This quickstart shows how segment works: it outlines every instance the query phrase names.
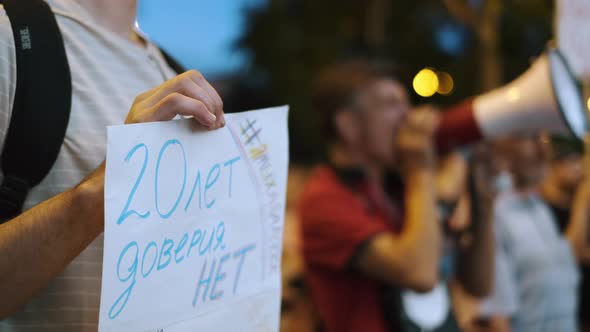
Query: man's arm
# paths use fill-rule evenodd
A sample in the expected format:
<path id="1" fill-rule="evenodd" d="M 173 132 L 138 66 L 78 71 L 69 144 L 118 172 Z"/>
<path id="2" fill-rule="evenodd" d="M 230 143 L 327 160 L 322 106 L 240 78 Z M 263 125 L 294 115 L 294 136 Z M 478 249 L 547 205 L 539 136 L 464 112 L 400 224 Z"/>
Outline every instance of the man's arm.
<path id="1" fill-rule="evenodd" d="M 586 264 L 590 263 L 590 179 L 585 179 L 580 185 L 574 197 L 574 200 L 572 204 L 570 221 L 565 232 L 565 236 L 572 248 L 574 254 L 579 262 Z"/>
<path id="2" fill-rule="evenodd" d="M 449 289 L 451 297 L 453 312 L 461 330 L 461 331 L 478 332 L 510 332 L 510 324 L 509 320 L 506 316 L 498 315 L 484 317 L 480 317 L 479 307 L 481 299 L 473 296 L 464 289 L 456 280 L 452 280 L 449 285 Z"/>
<path id="3" fill-rule="evenodd" d="M 585 177 L 575 193 L 571 208 L 571 216 L 565 234 L 566 239 L 570 242 L 573 252 L 579 262 L 585 264 L 590 264 L 590 169 L 590 134 L 587 134 L 584 141 L 584 153 L 582 161 L 582 165 Z"/>
<path id="4" fill-rule="evenodd" d="M 438 263 L 441 247 L 439 223 L 436 218 L 436 208 L 434 202 L 434 176 L 430 170 L 417 170 L 406 176 L 406 214 L 404 230 L 398 235 L 391 233 L 382 233 L 374 237 L 358 259 L 358 267 L 368 275 L 376 279 L 398 286 L 424 292 L 431 290 L 435 285 L 438 279 Z"/>
<path id="5" fill-rule="evenodd" d="M 0 305 L 0 320 L 14 313 L 61 271 L 103 231 L 104 208 L 104 164 L 77 186 L 42 203 L 0 226 Z M 224 124 L 222 100 L 201 74 L 195 71 L 189 71 L 166 82 L 160 86 L 137 97 L 128 115 L 126 123 L 133 123 L 170 120 L 178 115 L 192 116 L 200 123 L 212 129 L 220 128 Z"/>
<path id="6" fill-rule="evenodd" d="M 408 123 L 400 129 L 397 145 L 397 154 L 405 181 L 405 217 L 403 231 L 398 235 L 391 233 L 383 233 L 374 237 L 360 254 L 357 261 L 357 267 L 366 274 L 379 280 L 398 286 L 424 292 L 431 290 L 435 285 L 438 279 L 438 266 L 441 250 L 441 231 L 437 215 L 435 194 L 434 161 L 432 146 L 432 135 L 438 120 L 434 113 L 416 111 L 408 117 Z"/>
<path id="7" fill-rule="evenodd" d="M 495 246 L 494 241 L 492 221 L 493 215 L 493 201 L 480 201 L 480 215 L 475 217 L 480 220 L 472 220 L 473 226 L 470 231 L 468 242 L 465 246 L 460 247 L 458 252 L 457 271 L 457 280 L 462 284 L 463 288 L 473 296 L 478 297 L 487 296 L 491 290 L 493 282 L 493 263 Z"/>
<path id="8" fill-rule="evenodd" d="M 0 319 L 8 316 L 16 311 L 41 289 L 102 232 L 103 226 L 103 196 L 104 166 L 102 166 L 85 181 L 79 185 L 40 204 L 8 222 L 0 225 L 0 291 L 2 298 L 0 302 Z"/>
<path id="9" fill-rule="evenodd" d="M 468 190 L 471 194 L 470 199 L 471 208 L 474 203 L 476 208 L 472 208 L 469 215 L 471 219 L 470 228 L 465 236 L 467 239 L 466 243 L 460 243 L 457 264 L 457 280 L 462 284 L 463 288 L 473 296 L 478 297 L 487 296 L 491 291 L 493 283 L 495 242 L 493 230 L 494 204 L 496 195 L 492 185 L 491 156 L 492 152 L 487 149 L 485 145 L 480 145 L 473 152 L 471 159 L 471 166 L 469 170 Z"/>

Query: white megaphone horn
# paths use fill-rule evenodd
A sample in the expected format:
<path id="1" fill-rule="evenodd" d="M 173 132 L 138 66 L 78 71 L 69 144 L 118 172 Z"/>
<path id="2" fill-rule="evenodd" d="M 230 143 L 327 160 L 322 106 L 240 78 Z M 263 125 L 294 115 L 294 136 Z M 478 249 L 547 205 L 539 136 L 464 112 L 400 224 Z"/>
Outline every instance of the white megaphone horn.
<path id="1" fill-rule="evenodd" d="M 436 134 L 436 143 L 439 152 L 446 152 L 458 147 L 464 146 L 486 138 L 494 138 L 517 133 L 531 133 L 543 131 L 559 135 L 569 135 L 582 140 L 588 129 L 588 122 L 585 104 L 580 87 L 564 57 L 557 49 L 552 48 L 538 58 L 526 72 L 509 84 L 487 93 L 472 98 L 457 106 L 452 107 L 443 114 L 440 126 Z"/>

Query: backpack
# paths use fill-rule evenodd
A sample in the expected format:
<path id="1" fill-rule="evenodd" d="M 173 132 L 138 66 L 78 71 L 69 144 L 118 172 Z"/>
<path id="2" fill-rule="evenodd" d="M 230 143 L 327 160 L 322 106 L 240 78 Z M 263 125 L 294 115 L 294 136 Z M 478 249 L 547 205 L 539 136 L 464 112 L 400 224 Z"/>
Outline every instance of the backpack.
<path id="1" fill-rule="evenodd" d="M 30 189 L 39 184 L 49 172 L 56 160 L 64 139 L 69 119 L 71 104 L 72 86 L 69 66 L 62 36 L 55 17 L 49 5 L 44 0 L 0 0 L 10 20 L 15 42 L 17 81 L 11 119 L 6 135 L 5 144 L 0 157 L 0 167 L 4 176 L 0 185 L 0 224 L 19 215 Z M 179 74 L 185 69 L 170 56 L 162 51 L 163 56 L 170 67 Z"/>

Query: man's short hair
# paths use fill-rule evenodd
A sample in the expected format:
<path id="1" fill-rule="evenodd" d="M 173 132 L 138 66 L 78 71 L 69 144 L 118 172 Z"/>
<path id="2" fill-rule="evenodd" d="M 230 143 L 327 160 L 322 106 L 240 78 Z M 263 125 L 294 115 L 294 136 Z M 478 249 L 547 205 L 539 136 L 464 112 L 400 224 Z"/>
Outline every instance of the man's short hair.
<path id="1" fill-rule="evenodd" d="M 313 86 L 312 93 L 312 105 L 314 112 L 319 115 L 323 132 L 326 138 L 331 141 L 340 139 L 334 124 L 334 116 L 344 108 L 353 104 L 356 96 L 362 89 L 379 80 L 384 79 L 392 79 L 401 82 L 399 74 L 392 65 L 380 63 L 372 63 L 368 61 L 360 59 L 354 59 L 337 63 L 327 67 L 320 72 Z"/>

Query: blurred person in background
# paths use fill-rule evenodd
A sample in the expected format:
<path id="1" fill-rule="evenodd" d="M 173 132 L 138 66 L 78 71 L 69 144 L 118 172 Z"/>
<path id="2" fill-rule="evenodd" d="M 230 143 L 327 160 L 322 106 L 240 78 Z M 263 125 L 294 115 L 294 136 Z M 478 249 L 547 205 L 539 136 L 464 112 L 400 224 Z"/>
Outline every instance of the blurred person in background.
<path id="1" fill-rule="evenodd" d="M 449 288 L 452 304 L 453 312 L 462 330 L 469 331 L 470 323 L 476 312 L 477 300 L 488 294 L 471 292 L 465 286 L 469 279 L 464 276 L 475 274 L 489 286 L 492 280 L 493 270 L 493 258 L 494 252 L 492 228 L 493 208 L 496 194 L 511 187 L 511 177 L 507 174 L 505 164 L 502 159 L 498 158 L 492 145 L 487 143 L 478 143 L 462 153 L 452 153 L 441 161 L 437 175 L 437 195 L 439 202 L 439 209 L 444 217 L 446 210 L 446 248 L 460 257 L 475 250 L 477 254 L 467 257 L 486 260 L 478 262 L 471 262 L 466 258 L 456 260 L 452 266 L 449 281 Z"/>
<path id="2" fill-rule="evenodd" d="M 579 290 L 578 315 L 580 326 L 584 332 L 590 331 L 590 201 L 590 178 L 588 174 L 588 162 L 583 163 L 583 145 L 561 140 L 547 140 L 550 158 L 549 172 L 541 187 L 542 196 L 552 211 L 560 233 L 569 240 L 575 255 L 579 263 L 582 277 Z"/>
<path id="3" fill-rule="evenodd" d="M 559 233 L 557 219 L 540 192 L 540 186 L 547 169 L 546 150 L 539 136 L 522 135 L 509 138 L 497 143 L 505 154 L 513 179 L 514 189 L 499 195 L 494 210 L 496 242 L 495 276 L 492 294 L 481 302 L 475 320 L 474 331 L 558 331 L 562 332 L 577 331 L 577 288 L 579 276 L 573 252 L 567 239 Z"/>
<path id="4" fill-rule="evenodd" d="M 445 277 L 439 268 L 443 249 L 443 233 L 437 207 L 435 154 L 432 138 L 438 123 L 437 113 L 427 107 L 411 111 L 407 91 L 399 79 L 389 71 L 361 61 L 349 61 L 329 67 L 318 76 L 313 95 L 314 107 L 321 117 L 330 144 L 328 162 L 315 170 L 310 176 L 299 205 L 303 236 L 303 250 L 308 280 L 313 300 L 327 332 L 365 331 L 374 332 L 423 330 L 414 314 L 432 316 L 420 303 L 432 303 L 440 321 L 432 331 L 457 331 L 458 327 L 451 313 L 445 287 L 436 287 Z M 493 255 L 493 238 L 483 222 L 481 228 L 474 231 L 478 238 L 470 249 L 459 254 L 457 279 L 471 292 L 485 295 L 490 287 L 490 274 L 484 266 L 492 264 L 485 254 Z M 404 297 L 410 291 L 422 293 L 432 291 L 433 302 L 414 293 Z M 431 317 L 416 317 L 430 321 Z"/>
<path id="5" fill-rule="evenodd" d="M 457 206 L 454 210 L 449 220 L 449 224 L 456 235 L 460 248 L 468 249 L 474 238 L 469 231 L 472 223 L 477 223 L 485 216 L 489 222 L 488 226 L 493 226 L 493 209 L 496 196 L 504 192 L 512 190 L 512 180 L 507 163 L 499 146 L 490 142 L 481 142 L 471 148 L 471 169 L 463 166 L 464 174 L 447 170 L 448 161 L 443 162 L 439 171 L 438 191 L 439 199 L 445 199 L 445 197 L 452 197 L 450 189 L 456 181 L 450 181 L 459 176 L 476 181 L 479 189 L 477 193 L 488 200 L 482 200 L 483 206 L 476 209 L 485 209 L 478 212 L 469 204 L 472 199 L 473 193 L 469 191 L 467 184 L 463 184 L 463 195 Z M 485 296 L 475 296 L 469 292 L 458 282 L 452 280 L 450 287 L 453 309 L 462 330 L 468 332 L 481 331 L 475 323 L 479 315 L 478 304 Z M 491 259 L 485 273 L 493 274 L 493 259 Z M 476 214 L 479 218 L 471 218 L 471 213 Z"/>

